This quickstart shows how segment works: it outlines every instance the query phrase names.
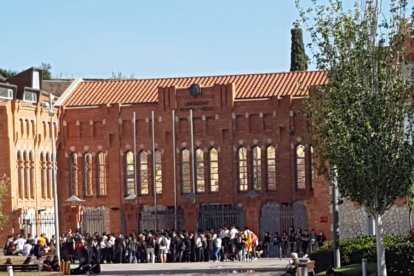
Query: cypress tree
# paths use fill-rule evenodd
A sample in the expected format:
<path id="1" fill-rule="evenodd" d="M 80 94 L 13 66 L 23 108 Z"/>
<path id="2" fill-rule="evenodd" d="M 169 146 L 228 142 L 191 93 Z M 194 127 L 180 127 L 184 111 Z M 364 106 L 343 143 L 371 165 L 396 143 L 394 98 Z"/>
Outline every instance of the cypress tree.
<path id="1" fill-rule="evenodd" d="M 296 24 L 295 22 L 294 26 L 295 27 L 291 29 L 291 62 L 290 71 L 306 71 L 308 66 L 307 65 L 308 58 L 305 52 L 305 48 L 304 47 L 302 30 L 297 22 Z"/>

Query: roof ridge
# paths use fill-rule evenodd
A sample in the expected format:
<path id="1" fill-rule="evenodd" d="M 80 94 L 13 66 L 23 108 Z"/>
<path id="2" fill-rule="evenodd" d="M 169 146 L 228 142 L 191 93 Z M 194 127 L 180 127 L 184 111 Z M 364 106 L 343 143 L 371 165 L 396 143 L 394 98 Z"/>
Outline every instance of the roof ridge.
<path id="1" fill-rule="evenodd" d="M 148 81 L 152 80 L 152 81 L 169 79 L 174 80 L 180 79 L 201 78 L 207 78 L 228 77 L 247 76 L 270 75 L 292 74 L 307 73 L 316 73 L 325 72 L 322 70 L 308 70 L 306 71 L 295 71 L 273 72 L 252 73 L 236 74 L 213 75 L 203 75 L 205 76 L 200 75 L 175 77 L 166 77 L 144 78 L 131 78 L 121 79 L 89 78 L 82 78 L 83 82 L 113 82 L 134 81 Z"/>

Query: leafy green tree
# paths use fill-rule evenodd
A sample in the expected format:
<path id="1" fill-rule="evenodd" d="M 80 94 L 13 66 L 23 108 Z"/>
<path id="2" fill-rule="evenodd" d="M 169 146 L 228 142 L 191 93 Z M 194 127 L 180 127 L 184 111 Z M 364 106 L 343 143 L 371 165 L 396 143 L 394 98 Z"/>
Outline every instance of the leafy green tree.
<path id="1" fill-rule="evenodd" d="M 298 23 L 294 23 L 294 28 L 291 29 L 291 60 L 290 71 L 306 71 L 308 67 L 308 58 L 305 52 L 305 49 L 303 41 L 303 32 Z"/>
<path id="2" fill-rule="evenodd" d="M 42 62 L 40 66 L 40 67 L 43 71 L 43 80 L 50 80 L 52 78 L 51 69 L 51 65 L 48 63 L 44 63 Z"/>
<path id="3" fill-rule="evenodd" d="M 12 77 L 17 74 L 17 72 L 9 69 L 6 69 L 0 68 L 0 77 L 2 77 L 6 79 Z"/>
<path id="4" fill-rule="evenodd" d="M 397 198 L 406 196 L 413 179 L 414 156 L 413 145 L 409 142 L 413 137 L 412 124 L 404 124 L 405 120 L 412 117 L 413 90 L 409 88 L 402 73 L 405 55 L 402 42 L 407 39 L 406 26 L 406 0 L 391 0 L 390 12 L 386 14 L 381 13 L 382 8 L 377 0 L 355 0 L 350 10 L 344 9 L 342 0 L 329 0 L 326 5 L 319 5 L 316 0 L 310 0 L 312 8 L 305 8 L 304 0 L 295 0 L 301 16 L 311 36 L 311 47 L 317 68 L 325 70 L 330 83 L 317 89 L 309 99 L 307 106 L 307 112 L 311 123 L 312 142 L 317 150 L 325 173 L 332 165 L 336 166 L 338 173 L 338 185 L 341 195 L 366 207 L 367 212 L 375 219 L 376 230 L 377 266 L 378 275 L 387 275 L 383 239 L 382 216 Z"/>

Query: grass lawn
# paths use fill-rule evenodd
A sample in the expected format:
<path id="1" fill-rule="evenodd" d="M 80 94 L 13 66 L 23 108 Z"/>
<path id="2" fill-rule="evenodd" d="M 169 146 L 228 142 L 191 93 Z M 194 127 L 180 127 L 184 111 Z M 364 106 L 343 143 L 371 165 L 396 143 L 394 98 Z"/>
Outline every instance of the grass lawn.
<path id="1" fill-rule="evenodd" d="M 346 266 L 337 269 L 333 269 L 336 271 L 334 272 L 340 272 L 347 276 L 357 276 L 362 275 L 362 265 L 360 264 L 354 264 Z M 368 274 L 376 271 L 376 263 L 368 263 L 367 266 Z M 317 274 L 318 275 L 323 276 L 321 275 L 326 275 L 326 273 L 325 271 Z"/>

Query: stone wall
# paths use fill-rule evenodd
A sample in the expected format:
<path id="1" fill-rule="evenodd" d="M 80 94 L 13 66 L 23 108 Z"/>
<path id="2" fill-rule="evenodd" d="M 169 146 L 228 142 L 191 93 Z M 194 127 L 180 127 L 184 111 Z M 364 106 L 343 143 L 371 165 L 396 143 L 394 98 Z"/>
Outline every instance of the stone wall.
<path id="1" fill-rule="evenodd" d="M 364 207 L 357 206 L 353 202 L 344 200 L 344 203 L 339 206 L 339 222 L 340 238 L 346 238 L 369 235 L 370 221 Z M 406 235 L 409 230 L 408 207 L 405 205 L 400 206 L 394 205 L 383 215 L 384 234 L 391 234 Z M 412 218 L 414 219 L 413 213 Z"/>

